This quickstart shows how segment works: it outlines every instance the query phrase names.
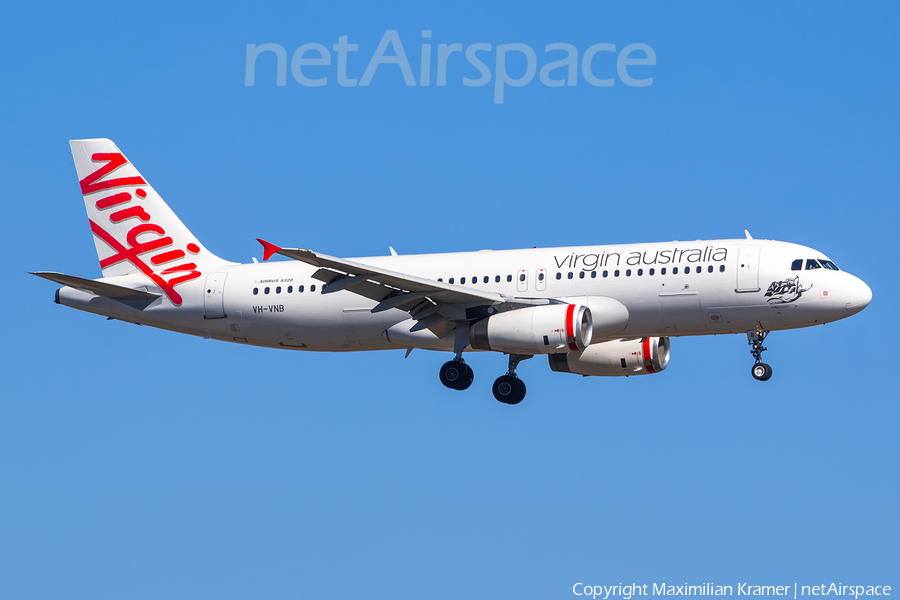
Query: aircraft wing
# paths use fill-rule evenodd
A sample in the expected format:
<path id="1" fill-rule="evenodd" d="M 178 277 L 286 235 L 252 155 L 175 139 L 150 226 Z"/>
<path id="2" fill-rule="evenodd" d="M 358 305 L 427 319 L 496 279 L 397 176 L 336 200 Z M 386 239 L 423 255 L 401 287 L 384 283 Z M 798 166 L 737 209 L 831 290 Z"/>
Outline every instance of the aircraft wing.
<path id="1" fill-rule="evenodd" d="M 487 305 L 504 303 L 515 299 L 495 292 L 483 291 L 389 270 L 344 259 L 337 258 L 303 249 L 282 248 L 258 238 L 264 249 L 264 260 L 268 260 L 273 254 L 279 254 L 320 268 L 313 276 L 326 284 L 321 291 L 325 294 L 343 290 L 347 290 L 378 301 L 372 312 L 378 312 L 392 308 L 407 310 L 419 304 L 426 298 L 437 304 L 474 305 Z"/>

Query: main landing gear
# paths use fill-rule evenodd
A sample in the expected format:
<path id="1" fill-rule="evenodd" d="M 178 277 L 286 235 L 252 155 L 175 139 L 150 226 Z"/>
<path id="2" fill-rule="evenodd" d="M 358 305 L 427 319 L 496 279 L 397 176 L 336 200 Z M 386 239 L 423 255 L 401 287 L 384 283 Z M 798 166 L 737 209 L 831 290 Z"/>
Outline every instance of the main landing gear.
<path id="1" fill-rule="evenodd" d="M 492 387 L 494 397 L 500 402 L 512 405 L 520 403 L 526 395 L 526 387 L 523 381 L 519 379 L 515 371 L 520 361 L 531 358 L 531 355 L 522 355 L 510 354 L 509 359 L 509 369 L 506 374 L 497 378 Z M 441 368 L 439 373 L 441 382 L 445 387 L 457 390 L 465 390 L 471 385 L 474 379 L 474 372 L 464 361 L 461 356 L 445 363 Z"/>
<path id="2" fill-rule="evenodd" d="M 751 355 L 755 358 L 755 363 L 751 369 L 751 374 L 756 380 L 763 381 L 767 381 L 772 375 L 772 369 L 769 365 L 762 362 L 762 352 L 767 350 L 762 344 L 769 332 L 759 329 L 747 332 L 748 342 L 751 346 Z"/>
<path id="3" fill-rule="evenodd" d="M 467 321 L 458 323 L 455 331 L 454 348 L 455 358 L 443 365 L 440 370 L 440 379 L 442 384 L 446 387 L 457 390 L 465 390 L 471 385 L 474 379 L 474 374 L 472 369 L 467 365 L 462 357 L 463 350 L 469 343 L 469 330 Z"/>
<path id="4" fill-rule="evenodd" d="M 465 390 L 471 385 L 474 379 L 474 375 L 473 371 L 464 361 L 460 356 L 446 363 L 441 367 L 439 375 L 442 384 L 446 387 L 457 390 Z"/>
<path id="5" fill-rule="evenodd" d="M 523 400 L 526 394 L 526 387 L 523 381 L 519 379 L 515 372 L 519 362 L 532 357 L 524 355 L 509 354 L 509 369 L 507 374 L 503 375 L 496 379 L 492 387 L 494 397 L 500 402 L 512 405 L 517 404 Z"/>

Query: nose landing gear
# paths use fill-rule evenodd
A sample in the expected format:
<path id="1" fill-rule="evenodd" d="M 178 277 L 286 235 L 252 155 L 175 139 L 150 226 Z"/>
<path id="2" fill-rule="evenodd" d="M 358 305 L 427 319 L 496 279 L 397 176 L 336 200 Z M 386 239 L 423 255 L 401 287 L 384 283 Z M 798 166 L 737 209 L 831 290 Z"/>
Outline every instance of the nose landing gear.
<path id="1" fill-rule="evenodd" d="M 772 368 L 767 364 L 762 362 L 762 352 L 767 350 L 762 344 L 769 332 L 759 328 L 756 330 L 748 331 L 747 335 L 749 344 L 751 345 L 751 355 L 755 358 L 755 363 L 751 369 L 751 373 L 754 378 L 759 381 L 767 381 L 772 375 Z"/>
<path id="2" fill-rule="evenodd" d="M 495 380 L 492 389 L 494 397 L 500 402 L 512 405 L 517 404 L 523 400 L 526 394 L 526 387 L 523 381 L 519 379 L 515 372 L 519 362 L 532 357 L 529 355 L 523 355 L 509 354 L 509 369 L 507 374 L 501 376 Z"/>

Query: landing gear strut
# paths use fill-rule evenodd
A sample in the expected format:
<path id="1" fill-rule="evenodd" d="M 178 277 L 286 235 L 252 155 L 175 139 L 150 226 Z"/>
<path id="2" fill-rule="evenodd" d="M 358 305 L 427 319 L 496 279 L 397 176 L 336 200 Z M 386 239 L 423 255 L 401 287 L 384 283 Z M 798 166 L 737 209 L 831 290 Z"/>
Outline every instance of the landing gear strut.
<path id="1" fill-rule="evenodd" d="M 517 404 L 523 400 L 526 394 L 526 387 L 523 381 L 519 379 L 515 372 L 519 362 L 532 357 L 528 355 L 523 355 L 509 354 L 509 370 L 506 374 L 496 379 L 493 385 L 492 390 L 495 398 L 500 402 L 512 405 Z"/>
<path id="2" fill-rule="evenodd" d="M 455 356 L 453 360 L 449 361 L 442 366 L 439 374 L 441 383 L 446 387 L 457 390 L 465 390 L 471 385 L 474 379 L 474 374 L 472 369 L 467 365 L 462 357 L 463 350 L 469 343 L 469 333 L 468 322 L 462 321 L 457 323 L 454 341 L 454 350 Z"/>
<path id="3" fill-rule="evenodd" d="M 751 346 L 751 355 L 755 358 L 755 363 L 751 369 L 751 374 L 756 380 L 763 381 L 767 381 L 772 375 L 772 369 L 769 365 L 762 362 L 762 352 L 767 350 L 762 344 L 769 332 L 759 329 L 747 332 L 748 342 Z"/>

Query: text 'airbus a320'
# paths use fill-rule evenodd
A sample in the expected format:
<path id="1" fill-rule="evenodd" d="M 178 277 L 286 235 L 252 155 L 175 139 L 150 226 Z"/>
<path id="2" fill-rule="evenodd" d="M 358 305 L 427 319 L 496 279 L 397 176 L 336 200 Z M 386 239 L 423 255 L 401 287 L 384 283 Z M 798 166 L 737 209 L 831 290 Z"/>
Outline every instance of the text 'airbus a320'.
<path id="1" fill-rule="evenodd" d="M 521 360 L 545 354 L 553 371 L 594 376 L 628 376 L 657 373 L 667 368 L 671 336 L 745 333 L 751 346 L 753 378 L 766 381 L 773 370 L 762 361 L 763 341 L 770 331 L 807 327 L 839 320 L 859 312 L 869 304 L 873 293 L 861 279 L 841 270 L 821 252 L 793 243 L 748 239 L 470 252 L 340 259 L 304 249 L 282 248 L 262 240 L 265 261 L 276 253 L 293 260 L 240 264 L 218 258 L 197 240 L 110 139 L 104 139 L 71 140 L 70 144 L 103 276 L 94 280 L 50 272 L 34 273 L 64 286 L 55 293 L 57 303 L 111 318 L 224 341 L 286 349 L 317 351 L 349 351 L 417 348 L 452 352 L 455 357 L 440 368 L 440 380 L 446 387 L 463 391 L 475 378 L 462 356 L 468 351 L 495 351 L 509 355 L 509 370 L 494 382 L 493 394 L 501 403 L 518 404 L 527 391 L 515 370 Z"/>

